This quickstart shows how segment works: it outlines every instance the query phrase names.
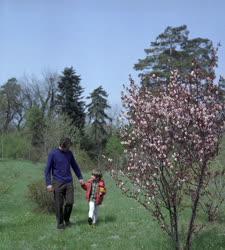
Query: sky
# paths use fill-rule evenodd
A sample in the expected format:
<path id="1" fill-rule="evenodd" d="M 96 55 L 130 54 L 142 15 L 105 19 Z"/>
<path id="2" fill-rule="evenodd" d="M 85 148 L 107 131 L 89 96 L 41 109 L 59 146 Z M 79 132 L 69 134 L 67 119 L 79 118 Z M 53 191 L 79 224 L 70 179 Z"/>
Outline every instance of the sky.
<path id="1" fill-rule="evenodd" d="M 98 86 L 102 85 L 109 95 L 108 100 L 112 106 L 122 105 L 120 99 L 123 84 L 128 85 L 129 73 L 138 82 L 138 72 L 133 69 L 134 64 L 140 59 L 145 57 L 144 49 L 149 47 L 150 43 L 168 26 L 178 26 L 186 24 L 190 33 L 189 38 L 203 37 L 212 40 L 215 44 L 220 43 L 218 68 L 217 75 L 225 75 L 225 0 L 121 0 L 0 0 L 0 85 L 5 83 L 8 79 L 14 77 L 20 79 L 25 75 L 34 75 L 39 78 L 43 72 L 48 71 L 61 73 L 65 67 L 73 66 L 77 74 L 81 76 L 81 85 L 85 89 L 84 96 L 88 96 Z"/>

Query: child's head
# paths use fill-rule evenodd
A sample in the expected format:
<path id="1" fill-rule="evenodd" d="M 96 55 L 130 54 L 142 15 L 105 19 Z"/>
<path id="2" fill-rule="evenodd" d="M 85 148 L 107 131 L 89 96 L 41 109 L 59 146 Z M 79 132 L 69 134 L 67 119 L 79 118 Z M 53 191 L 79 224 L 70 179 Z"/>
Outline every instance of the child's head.
<path id="1" fill-rule="evenodd" d="M 92 176 L 97 179 L 101 179 L 102 178 L 102 174 L 101 170 L 95 169 L 93 169 L 92 172 Z"/>

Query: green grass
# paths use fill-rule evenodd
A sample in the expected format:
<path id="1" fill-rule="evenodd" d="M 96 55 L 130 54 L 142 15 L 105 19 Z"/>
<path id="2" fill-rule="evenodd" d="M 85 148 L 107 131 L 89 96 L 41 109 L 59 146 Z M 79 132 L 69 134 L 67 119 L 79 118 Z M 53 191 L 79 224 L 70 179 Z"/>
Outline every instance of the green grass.
<path id="1" fill-rule="evenodd" d="M 168 237 L 162 233 L 157 223 L 153 221 L 151 217 L 139 204 L 132 200 L 123 197 L 108 175 L 106 178 L 108 193 L 103 205 L 100 208 L 99 224 L 94 228 L 90 227 L 87 222 L 88 205 L 85 199 L 85 193 L 79 187 L 75 192 L 75 204 L 71 218 L 76 223 L 73 227 L 61 232 L 56 229 L 55 215 L 44 214 L 39 212 L 35 212 L 35 204 L 26 199 L 27 191 L 27 185 L 34 180 L 39 179 L 43 177 L 43 168 L 40 164 L 36 165 L 28 162 L 11 161 L 0 162 L 0 182 L 2 186 L 7 185 L 7 192 L 0 195 L 0 249 L 43 249 L 106 249 L 168 249 Z M 89 178 L 89 174 L 84 174 L 85 179 Z"/>
<path id="2" fill-rule="evenodd" d="M 60 232 L 56 228 L 55 215 L 44 214 L 36 211 L 34 204 L 26 198 L 27 192 L 27 185 L 33 181 L 43 178 L 43 167 L 40 163 L 36 165 L 25 161 L 0 161 L 0 249 L 12 249 L 16 250 L 37 249 L 43 250 L 47 249 L 52 250 L 54 249 L 65 250 L 105 249 L 134 250 L 144 249 L 149 250 L 163 250 L 172 249 L 171 243 L 166 234 L 164 234 L 148 212 L 135 201 L 124 197 L 108 175 L 105 176 L 108 192 L 103 204 L 100 208 L 99 219 L 98 225 L 94 228 L 90 227 L 87 222 L 88 205 L 85 199 L 85 194 L 78 185 L 75 191 L 75 203 L 71 219 L 75 224 L 73 227 Z M 194 241 L 193 249 L 225 249 L 225 223 L 221 223 L 210 224 Z M 89 178 L 89 174 L 84 174 L 85 179 Z"/>

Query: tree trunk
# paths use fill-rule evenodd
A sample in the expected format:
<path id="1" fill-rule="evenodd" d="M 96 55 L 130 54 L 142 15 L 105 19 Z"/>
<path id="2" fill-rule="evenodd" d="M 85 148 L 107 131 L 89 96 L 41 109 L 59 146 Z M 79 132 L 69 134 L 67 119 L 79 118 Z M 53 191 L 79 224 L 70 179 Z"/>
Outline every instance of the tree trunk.
<path id="1" fill-rule="evenodd" d="M 173 206 L 174 214 L 174 234 L 176 245 L 176 250 L 180 250 L 181 249 L 180 246 L 179 229 L 178 224 L 178 218 L 177 209 L 176 205 Z"/>
<path id="2" fill-rule="evenodd" d="M 203 185 L 203 181 L 205 173 L 206 165 L 207 167 L 205 160 L 202 165 L 201 173 L 199 179 L 198 185 L 197 187 L 196 194 L 194 202 L 192 209 L 192 213 L 191 218 L 189 225 L 188 234 L 187 236 L 185 250 L 189 250 L 191 249 L 192 237 L 194 227 L 194 223 L 196 216 L 197 211 L 197 207 L 199 203 L 200 193 Z"/>

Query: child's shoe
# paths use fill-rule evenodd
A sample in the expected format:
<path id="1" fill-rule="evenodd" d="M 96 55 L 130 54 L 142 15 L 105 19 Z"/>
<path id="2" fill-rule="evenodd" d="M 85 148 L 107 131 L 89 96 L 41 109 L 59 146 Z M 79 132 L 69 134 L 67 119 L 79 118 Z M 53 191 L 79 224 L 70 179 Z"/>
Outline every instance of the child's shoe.
<path id="1" fill-rule="evenodd" d="M 92 225 L 92 221 L 93 222 L 92 218 L 89 217 L 88 220 L 89 225 Z"/>

